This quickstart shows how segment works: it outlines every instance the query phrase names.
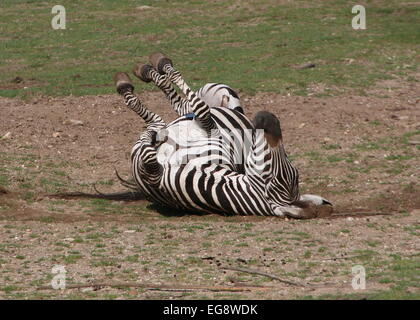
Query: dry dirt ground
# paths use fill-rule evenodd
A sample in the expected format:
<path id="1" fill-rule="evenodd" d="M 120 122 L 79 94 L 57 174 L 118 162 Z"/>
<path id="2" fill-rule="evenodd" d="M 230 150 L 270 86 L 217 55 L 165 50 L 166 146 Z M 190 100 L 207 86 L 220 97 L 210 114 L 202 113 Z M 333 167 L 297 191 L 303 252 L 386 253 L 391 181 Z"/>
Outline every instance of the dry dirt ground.
<path id="1" fill-rule="evenodd" d="M 242 95 L 244 108 L 250 117 L 260 110 L 270 110 L 280 117 L 287 149 L 300 172 L 302 191 L 322 195 L 335 204 L 335 213 L 346 216 L 312 220 L 288 220 L 278 218 L 184 215 L 152 206 L 147 201 L 125 202 L 81 199 L 67 200 L 46 197 L 45 193 L 60 191 L 91 191 L 94 182 L 100 190 L 108 192 L 122 189 L 114 175 L 114 167 L 126 176 L 130 173 L 128 157 L 132 145 L 144 125 L 125 105 L 119 95 L 32 99 L 28 101 L 0 98 L 0 175 L 4 189 L 0 194 L 0 299 L 30 298 L 34 299 L 77 298 L 84 299 L 107 298 L 140 299 L 240 298 L 273 299 L 338 296 L 360 292 L 352 289 L 352 267 L 359 264 L 366 268 L 366 289 L 361 293 L 387 292 L 398 286 L 405 275 L 395 271 L 396 262 L 418 260 L 419 242 L 418 231 L 420 206 L 418 145 L 420 140 L 419 83 L 389 80 L 380 83 L 365 96 L 315 97 L 325 89 L 322 85 L 313 85 L 313 95 L 302 97 L 258 93 L 254 96 Z M 133 287 L 88 286 L 94 283 L 148 283 L 150 288 L 168 285 L 180 288 L 184 286 L 239 287 L 238 292 L 200 290 L 162 291 Z M 159 113 L 168 121 L 175 116 L 160 92 L 139 92 L 140 96 L 152 110 Z M 88 284 L 86 288 L 58 290 L 38 290 L 40 286 L 49 286 L 54 274 L 50 271 L 54 265 L 63 265 L 66 270 L 66 284 Z M 298 284 L 292 285 L 260 275 L 227 270 L 222 267 L 244 268 L 258 270 Z M 411 282 L 403 288 L 403 294 L 419 294 L 419 288 Z M 83 121 L 77 125 L 69 120 Z"/>

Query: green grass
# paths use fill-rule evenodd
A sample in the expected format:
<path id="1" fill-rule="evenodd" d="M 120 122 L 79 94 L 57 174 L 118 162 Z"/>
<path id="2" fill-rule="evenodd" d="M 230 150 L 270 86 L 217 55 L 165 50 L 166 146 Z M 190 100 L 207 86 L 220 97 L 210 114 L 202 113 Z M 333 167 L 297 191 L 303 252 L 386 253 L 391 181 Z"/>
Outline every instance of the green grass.
<path id="1" fill-rule="evenodd" d="M 367 273 L 366 284 L 366 290 L 361 290 L 348 294 L 332 294 L 317 296 L 316 299 L 357 299 L 380 300 L 420 300 L 420 289 L 418 279 L 418 272 L 420 265 L 419 259 L 406 259 L 397 256 L 391 261 L 381 261 L 381 266 L 385 267 L 385 271 L 375 274 L 371 274 Z M 379 290 L 373 291 L 368 289 L 371 282 L 376 282 L 390 286 L 385 290 Z M 305 299 L 312 299 L 315 297 L 310 296 L 306 296 Z"/>
<path id="2" fill-rule="evenodd" d="M 77 263 L 79 260 L 83 258 L 83 255 L 77 254 L 71 254 L 67 256 L 64 259 L 64 263 L 69 264 Z"/>
<path id="3" fill-rule="evenodd" d="M 0 185 L 3 186 L 7 186 L 9 184 L 8 179 L 9 178 L 5 175 L 0 174 Z"/>
<path id="4" fill-rule="evenodd" d="M 12 285 L 8 285 L 10 286 L 6 286 L 1 288 L 0 289 L 1 290 L 6 293 L 8 293 L 19 290 L 19 287 Z"/>
<path id="5" fill-rule="evenodd" d="M 401 5 L 400 1 L 367 1 L 367 30 L 353 30 L 351 26 L 353 1 L 340 0 L 279 2 L 275 0 L 254 0 L 241 5 L 226 1 L 218 1 L 94 0 L 89 1 L 73 0 L 60 1 L 67 11 L 67 30 L 53 30 L 51 26 L 51 10 L 56 1 L 3 0 L 0 4 L 0 37 L 2 44 L 0 48 L 0 96 L 29 97 L 39 94 L 57 96 L 114 93 L 111 77 L 115 71 L 129 71 L 136 62 L 147 62 L 148 53 L 160 50 L 168 53 L 194 89 L 207 82 L 223 82 L 251 94 L 258 91 L 269 91 L 305 95 L 310 84 L 322 82 L 329 88 L 322 95 L 336 94 L 350 89 L 361 92 L 377 80 L 401 76 L 412 77 L 409 73 L 416 69 L 416 45 L 420 42 L 418 23 L 420 13 L 419 6 Z M 306 62 L 315 62 L 316 68 L 297 70 L 291 67 Z M 23 83 L 10 82 L 18 76 L 24 79 Z M 141 85 L 140 90 L 153 90 L 153 86 Z M 152 9 L 142 10 L 137 8 L 146 4 Z"/>

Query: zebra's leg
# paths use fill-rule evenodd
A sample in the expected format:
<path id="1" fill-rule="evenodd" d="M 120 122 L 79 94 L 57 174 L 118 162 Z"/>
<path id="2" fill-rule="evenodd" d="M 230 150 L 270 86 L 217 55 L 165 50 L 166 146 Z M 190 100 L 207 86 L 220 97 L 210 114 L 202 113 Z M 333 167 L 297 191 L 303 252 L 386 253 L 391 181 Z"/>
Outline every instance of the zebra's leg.
<path id="1" fill-rule="evenodd" d="M 189 101 L 179 95 L 172 85 L 168 77 L 164 74 L 162 75 L 157 72 L 152 66 L 144 64 L 139 64 L 134 67 L 133 72 L 136 77 L 143 81 L 147 83 L 153 81 L 157 87 L 161 89 L 169 100 L 173 109 L 174 109 L 179 116 L 182 116 L 191 112 Z"/>
<path id="2" fill-rule="evenodd" d="M 217 126 L 211 117 L 210 108 L 205 101 L 199 98 L 195 92 L 191 89 L 189 87 L 181 76 L 180 72 L 173 68 L 172 61 L 163 54 L 161 53 L 153 53 L 149 58 L 151 63 L 160 74 L 166 74 L 171 82 L 177 85 L 181 90 L 186 97 L 191 107 L 191 112 L 195 113 L 195 118 L 205 130 L 209 133 L 213 130 L 217 130 Z"/>
<path id="3" fill-rule="evenodd" d="M 159 184 L 162 174 L 162 168 L 157 159 L 157 146 L 156 142 L 160 132 L 167 126 L 160 116 L 147 109 L 133 92 L 134 88 L 128 75 L 124 73 L 117 73 L 114 77 L 116 87 L 119 94 L 123 96 L 126 104 L 130 109 L 136 112 L 139 116 L 145 120 L 148 129 L 142 134 L 134 146 L 131 153 L 131 159 L 133 166 L 133 174 L 136 179 L 143 179 L 153 186 Z"/>
<path id="4" fill-rule="evenodd" d="M 148 129 L 158 130 L 166 126 L 166 125 L 162 118 L 158 115 L 147 109 L 138 98 L 134 93 L 134 87 L 132 84 L 131 80 L 127 74 L 122 72 L 114 74 L 114 80 L 116 87 L 118 93 L 123 96 L 126 106 L 138 114 L 146 123 Z"/>

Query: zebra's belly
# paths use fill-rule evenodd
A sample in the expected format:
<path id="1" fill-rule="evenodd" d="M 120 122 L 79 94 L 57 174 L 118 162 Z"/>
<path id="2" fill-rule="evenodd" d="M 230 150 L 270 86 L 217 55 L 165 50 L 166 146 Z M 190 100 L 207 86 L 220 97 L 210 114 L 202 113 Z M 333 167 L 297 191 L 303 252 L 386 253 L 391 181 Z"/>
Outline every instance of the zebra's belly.
<path id="1" fill-rule="evenodd" d="M 225 147 L 226 141 L 222 136 L 209 137 L 204 129 L 203 130 L 195 120 L 184 120 L 176 123 L 167 127 L 164 133 L 164 142 L 157 148 L 157 160 L 164 168 L 170 166 L 172 169 L 189 164 L 191 166 L 200 166 L 209 163 L 213 163 L 221 165 L 226 165 L 228 169 L 232 167 L 232 156 L 228 148 Z"/>
<path id="2" fill-rule="evenodd" d="M 204 129 L 203 130 L 195 120 L 187 120 L 177 122 L 168 126 L 165 133 L 167 136 L 162 144 L 158 147 L 157 158 L 163 169 L 162 181 L 159 189 L 165 196 L 164 202 L 168 205 L 191 210 L 196 210 L 212 212 L 224 212 L 221 203 L 213 203 L 215 189 L 209 186 L 216 186 L 221 183 L 225 176 L 234 173 L 235 167 L 232 155 L 229 151 L 233 151 L 226 147 L 226 142 L 221 136 L 209 137 Z"/>

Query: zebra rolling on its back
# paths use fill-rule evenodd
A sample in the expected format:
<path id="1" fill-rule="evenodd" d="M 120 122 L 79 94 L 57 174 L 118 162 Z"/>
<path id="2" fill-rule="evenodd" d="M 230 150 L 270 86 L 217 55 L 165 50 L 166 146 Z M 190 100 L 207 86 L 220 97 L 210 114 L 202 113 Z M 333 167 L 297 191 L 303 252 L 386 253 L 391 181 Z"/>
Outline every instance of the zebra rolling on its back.
<path id="1" fill-rule="evenodd" d="M 137 65 L 133 71 L 136 76 L 146 82 L 154 82 L 165 94 L 180 117 L 167 125 L 161 117 L 147 109 L 133 92 L 134 88 L 128 75 L 124 73 L 117 73 L 114 78 L 118 92 L 124 97 L 126 105 L 144 119 L 147 125 L 147 129 L 135 144 L 131 151 L 132 171 L 140 192 L 153 202 L 181 209 L 227 214 L 288 216 L 298 218 L 307 218 L 330 214 L 333 206 L 326 200 L 316 195 L 300 195 L 298 185 L 298 171 L 289 161 L 284 149 L 279 121 L 273 114 L 263 111 L 257 113 L 252 122 L 244 115 L 237 94 L 228 86 L 220 84 L 207 84 L 196 93 L 187 85 L 178 71 L 174 69 L 171 60 L 160 53 L 150 56 L 151 65 Z M 185 97 L 181 97 L 174 88 L 173 84 L 180 88 Z"/>

